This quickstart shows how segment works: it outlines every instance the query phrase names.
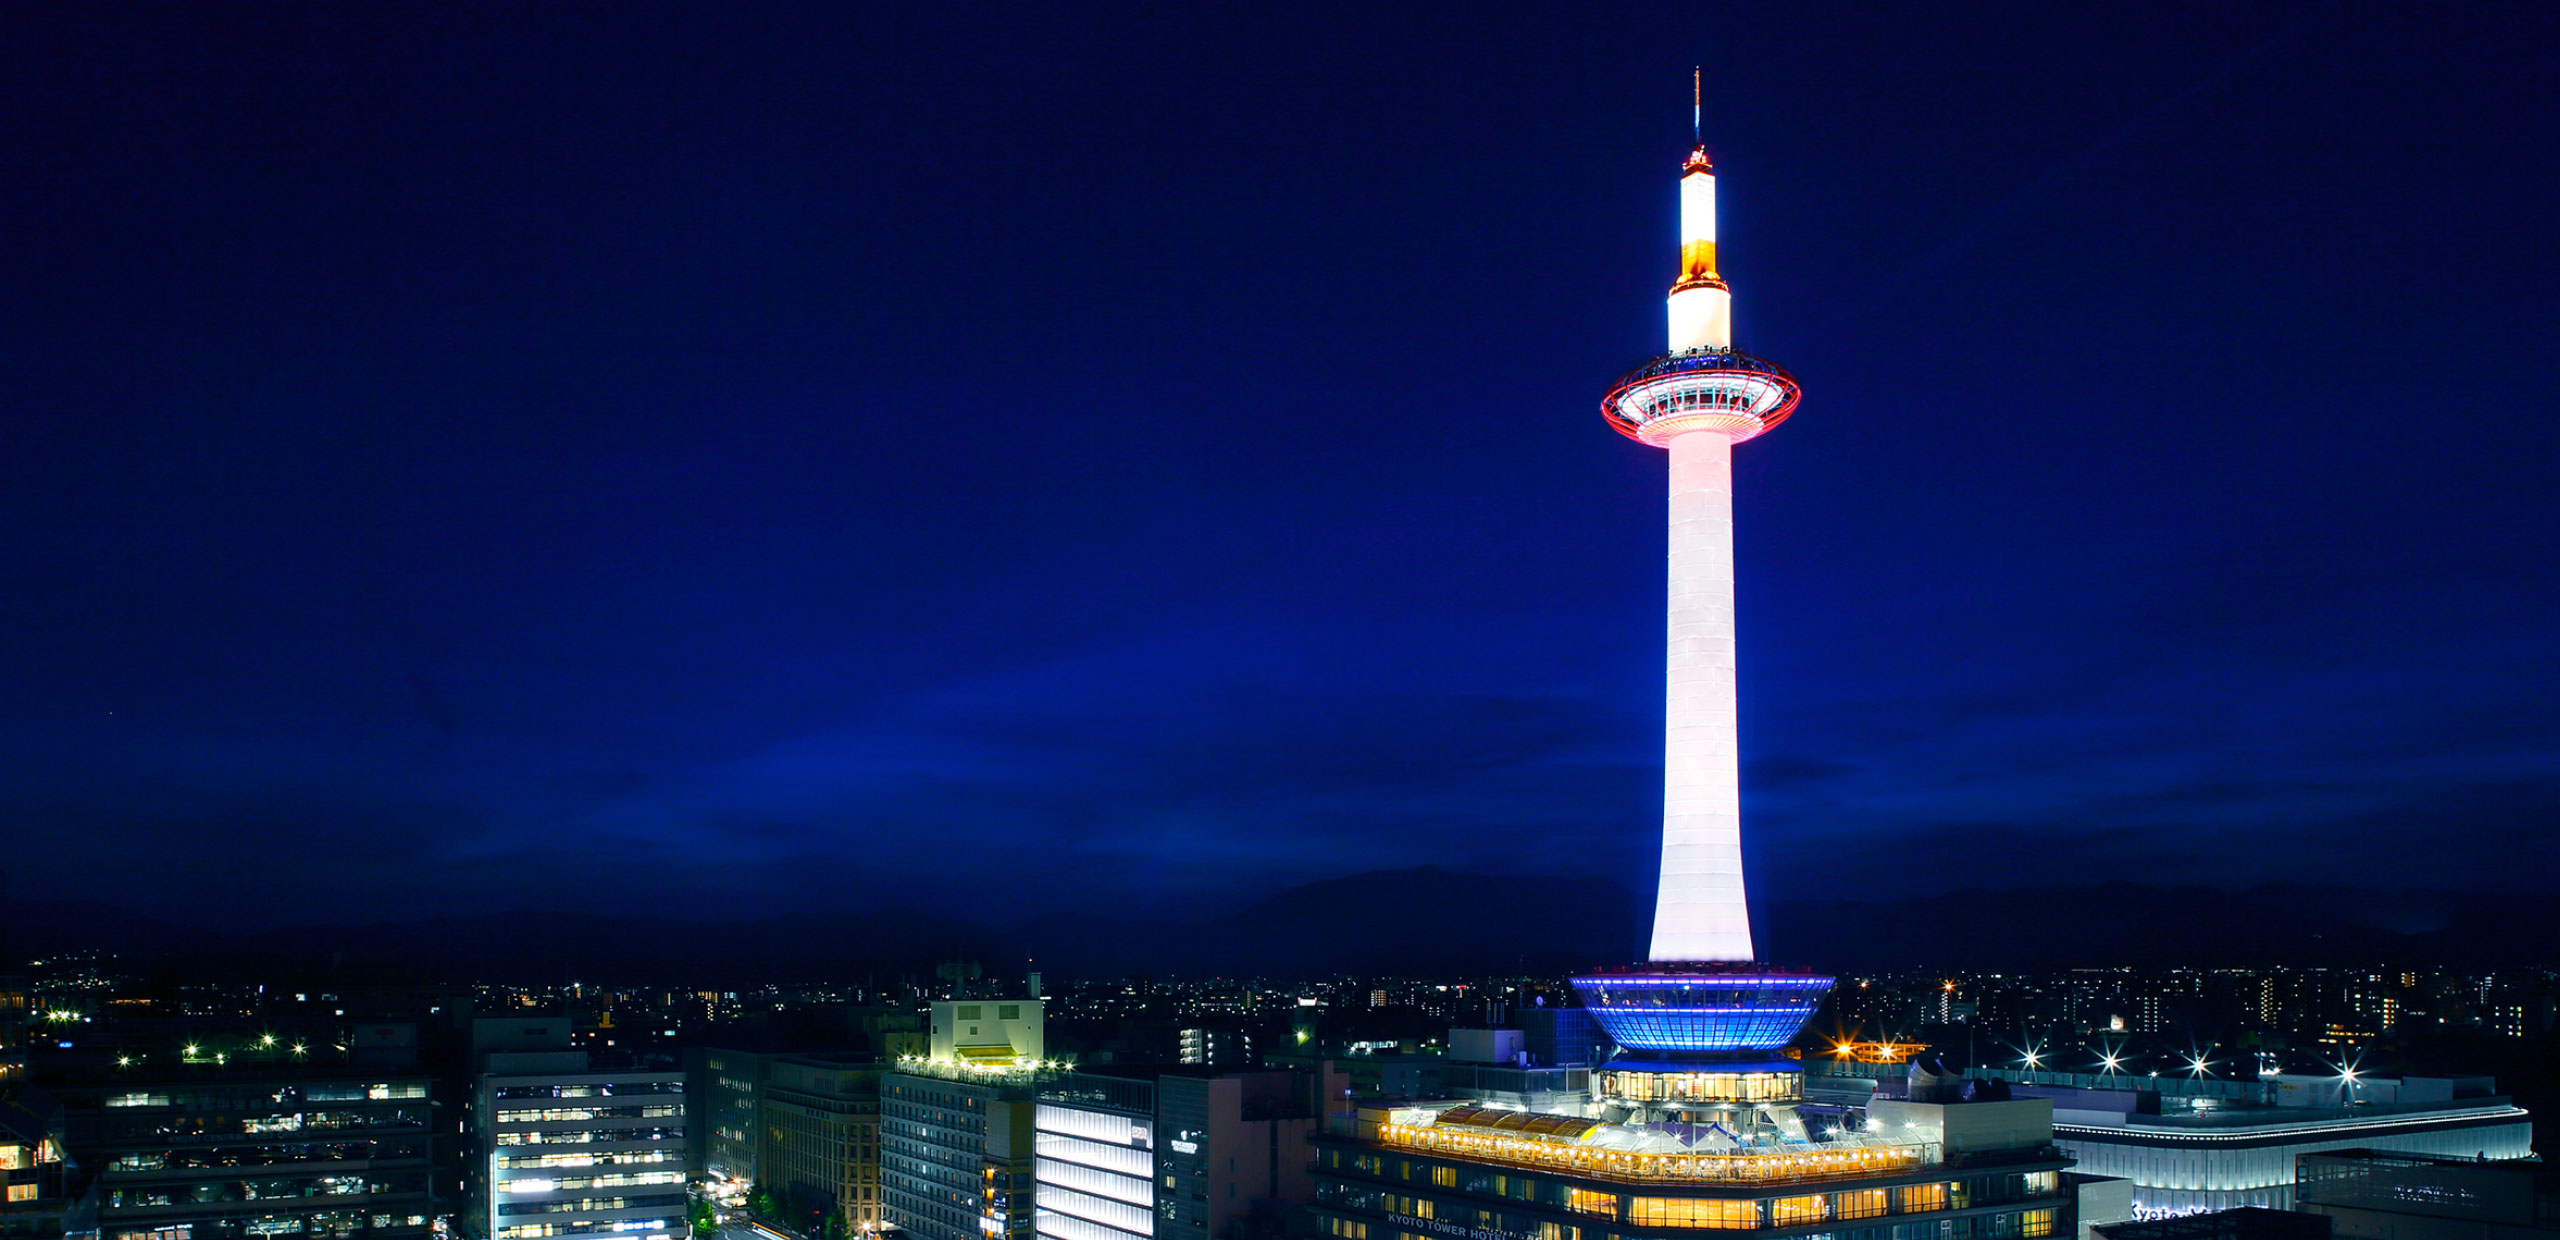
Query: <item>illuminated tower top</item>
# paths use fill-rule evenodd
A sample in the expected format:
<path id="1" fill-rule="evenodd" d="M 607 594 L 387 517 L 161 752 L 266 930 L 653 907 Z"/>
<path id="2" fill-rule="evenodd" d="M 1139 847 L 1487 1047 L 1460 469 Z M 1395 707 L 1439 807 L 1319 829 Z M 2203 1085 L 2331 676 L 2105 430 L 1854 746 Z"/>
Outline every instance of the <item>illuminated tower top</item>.
<path id="1" fill-rule="evenodd" d="M 1675 354 L 1693 350 L 1729 350 L 1732 344 L 1731 293 L 1716 266 L 1716 209 L 1714 169 L 1701 140 L 1684 164 L 1680 190 L 1680 273 L 1669 294 L 1669 352 Z M 1693 130 L 1697 123 L 1699 79 L 1693 75 Z"/>

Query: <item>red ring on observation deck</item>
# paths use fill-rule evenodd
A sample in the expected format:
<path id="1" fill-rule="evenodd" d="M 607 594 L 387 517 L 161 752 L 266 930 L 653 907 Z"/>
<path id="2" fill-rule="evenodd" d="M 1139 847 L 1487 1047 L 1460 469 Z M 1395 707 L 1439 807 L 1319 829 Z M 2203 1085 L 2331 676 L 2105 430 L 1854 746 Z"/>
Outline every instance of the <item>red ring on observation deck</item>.
<path id="1" fill-rule="evenodd" d="M 1656 358 L 1619 379 L 1604 397 L 1600 411 L 1613 428 L 1635 440 L 1661 448 L 1681 434 L 1700 431 L 1719 432 L 1736 443 L 1765 433 L 1790 416 L 1801 399 L 1801 386 L 1791 374 L 1775 364 L 1735 350 L 1691 350 Z"/>

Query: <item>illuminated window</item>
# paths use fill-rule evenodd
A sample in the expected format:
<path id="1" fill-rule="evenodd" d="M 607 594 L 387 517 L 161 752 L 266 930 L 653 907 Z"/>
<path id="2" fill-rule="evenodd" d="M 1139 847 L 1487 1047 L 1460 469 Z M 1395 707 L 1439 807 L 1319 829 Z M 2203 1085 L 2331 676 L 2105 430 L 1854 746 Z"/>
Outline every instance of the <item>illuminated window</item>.
<path id="1" fill-rule="evenodd" d="M 1566 1204 L 1571 1211 L 1615 1218 L 1618 1212 L 1618 1198 L 1615 1194 L 1598 1192 L 1577 1188 L 1568 1189 Z"/>
<path id="2" fill-rule="evenodd" d="M 1629 1204 L 1629 1221 L 1637 1225 L 1674 1228 L 1751 1229 L 1760 1227 L 1759 1206 L 1755 1200 L 1641 1197 L 1632 1198 Z"/>
<path id="3" fill-rule="evenodd" d="M 1899 1210 L 1907 1213 L 1945 1210 L 1948 1204 L 1948 1185 L 1944 1183 L 1933 1183 L 1907 1186 L 1895 1190 L 1899 1196 Z"/>
<path id="4" fill-rule="evenodd" d="M 1543 1222 L 1538 1225 L 1537 1240 L 1580 1240 L 1580 1229 L 1549 1222 Z"/>
<path id="5" fill-rule="evenodd" d="M 1887 1213 L 1887 1190 L 1880 1189 L 1850 1191 L 1839 1194 L 1837 1201 L 1837 1217 L 1844 1220 L 1878 1217 Z"/>
<path id="6" fill-rule="evenodd" d="M 1772 1227 L 1787 1227 L 1822 1222 L 1827 1216 L 1827 1198 L 1819 1194 L 1772 1199 L 1771 1204 Z"/>
<path id="7" fill-rule="evenodd" d="M 2047 1171 L 2029 1173 L 2024 1176 L 2024 1191 L 2030 1196 L 2039 1196 L 2053 1194 L 2058 1188 L 2058 1172 Z"/>
<path id="8" fill-rule="evenodd" d="M 1455 1187 L 1458 1182 L 1458 1175 L 1455 1168 L 1445 1167 L 1433 1167 L 1431 1175 L 1432 1182 L 1435 1186 L 1446 1187 Z"/>
<path id="9" fill-rule="evenodd" d="M 2057 1212 L 2051 1208 L 2026 1212 L 2020 1216 L 2020 1228 L 2019 1235 L 2027 1240 L 2053 1236 Z"/>
<path id="10" fill-rule="evenodd" d="M 7 1186 L 6 1200 L 11 1202 L 33 1201 L 37 1194 L 37 1186 L 31 1182 L 23 1184 L 11 1184 Z"/>

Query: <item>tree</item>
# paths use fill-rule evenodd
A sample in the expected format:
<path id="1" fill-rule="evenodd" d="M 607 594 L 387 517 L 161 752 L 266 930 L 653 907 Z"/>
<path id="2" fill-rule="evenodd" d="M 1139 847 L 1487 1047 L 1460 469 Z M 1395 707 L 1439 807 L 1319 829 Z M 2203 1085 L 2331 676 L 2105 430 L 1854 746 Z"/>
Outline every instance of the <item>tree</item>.
<path id="1" fill-rule="evenodd" d="M 691 1205 L 691 1229 L 694 1236 L 700 1240 L 714 1235 L 717 1230 L 717 1216 L 712 1203 L 707 1199 L 697 1198 Z"/>

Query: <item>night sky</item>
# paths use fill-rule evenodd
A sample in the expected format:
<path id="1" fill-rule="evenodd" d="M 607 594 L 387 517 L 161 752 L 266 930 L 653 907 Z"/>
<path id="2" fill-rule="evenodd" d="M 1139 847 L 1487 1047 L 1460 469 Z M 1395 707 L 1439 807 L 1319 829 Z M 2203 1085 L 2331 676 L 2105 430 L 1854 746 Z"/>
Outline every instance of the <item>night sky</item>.
<path id="1" fill-rule="evenodd" d="M 704 917 L 967 898 L 967 915 L 1197 913 L 1315 878 L 1426 863 L 1493 874 L 1613 875 L 1648 892 L 1660 794 L 1664 460 L 1601 423 L 1600 391 L 1660 347 L 1692 64 L 1700 64 L 1740 341 L 1805 381 L 1798 416 L 1737 454 L 1746 832 L 1755 891 L 1783 897 L 2131 880 L 2541 890 L 2560 872 L 2560 487 L 2557 11 L 2545 4 L 1960 7 L 1696 3 L 1667 7 L 767 5 L 18 5 L 0 19 L 0 747 L 0 825 L 14 892 L 270 926 L 539 905 Z"/>

